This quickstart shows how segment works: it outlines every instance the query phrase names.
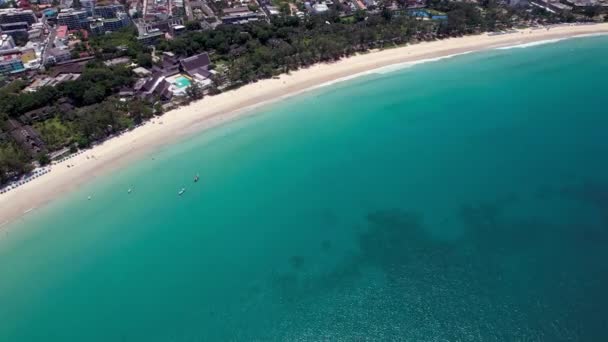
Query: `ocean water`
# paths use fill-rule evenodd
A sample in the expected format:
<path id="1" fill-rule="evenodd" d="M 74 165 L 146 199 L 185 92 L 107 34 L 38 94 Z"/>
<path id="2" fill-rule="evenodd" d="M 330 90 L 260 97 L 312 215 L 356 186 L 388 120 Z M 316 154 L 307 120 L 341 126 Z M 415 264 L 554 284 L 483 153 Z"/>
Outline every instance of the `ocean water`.
<path id="1" fill-rule="evenodd" d="M 259 109 L 256 115 L 218 127 L 157 151 L 141 161 L 99 179 L 18 221 L 0 241 L 0 341 L 601 341 L 608 340 L 608 83 L 608 37 L 591 37 L 520 49 L 486 51 L 366 76 L 329 86 Z M 198 172 L 202 180 L 192 182 Z"/>

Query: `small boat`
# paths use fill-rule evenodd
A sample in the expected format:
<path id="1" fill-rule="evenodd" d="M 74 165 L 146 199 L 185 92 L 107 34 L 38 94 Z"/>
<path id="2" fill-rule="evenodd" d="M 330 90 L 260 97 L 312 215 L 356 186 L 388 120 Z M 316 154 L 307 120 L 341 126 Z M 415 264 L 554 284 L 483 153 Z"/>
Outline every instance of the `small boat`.
<path id="1" fill-rule="evenodd" d="M 133 191 L 132 190 L 130 187 L 128 190 L 128 194 L 129 194 Z"/>
<path id="2" fill-rule="evenodd" d="M 178 192 L 178 196 L 179 194 L 180 196 L 184 194 L 182 193 L 185 193 L 186 189 L 184 188 L 183 188 Z"/>
<path id="3" fill-rule="evenodd" d="M 199 178 L 199 177 L 198 173 L 194 178 L 194 182 L 198 182 Z"/>
<path id="4" fill-rule="evenodd" d="M 91 200 L 92 196 L 88 196 L 88 200 Z"/>

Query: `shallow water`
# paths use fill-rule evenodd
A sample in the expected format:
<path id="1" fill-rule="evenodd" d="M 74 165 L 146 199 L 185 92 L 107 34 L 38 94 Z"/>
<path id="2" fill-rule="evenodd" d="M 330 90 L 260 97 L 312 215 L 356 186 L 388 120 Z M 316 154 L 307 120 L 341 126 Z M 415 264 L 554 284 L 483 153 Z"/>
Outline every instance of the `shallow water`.
<path id="1" fill-rule="evenodd" d="M 245 118 L 163 149 L 141 161 L 90 184 L 13 225 L 8 236 L 0 241 L 0 341 L 80 341 L 381 340 L 467 341 L 542 340 L 605 341 L 608 312 L 608 162 L 606 82 L 608 78 L 608 37 L 592 37 L 527 48 L 476 53 L 387 73 L 374 74 L 326 87 L 260 110 L 260 115 Z M 199 172 L 202 180 L 195 184 L 191 178 Z M 183 196 L 176 195 L 181 187 L 188 188 Z"/>

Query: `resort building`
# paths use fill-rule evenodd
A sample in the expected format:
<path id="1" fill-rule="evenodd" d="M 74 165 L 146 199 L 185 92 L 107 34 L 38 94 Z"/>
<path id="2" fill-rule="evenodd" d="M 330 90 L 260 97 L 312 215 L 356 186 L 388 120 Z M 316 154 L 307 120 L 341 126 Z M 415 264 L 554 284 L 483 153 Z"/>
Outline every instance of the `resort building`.
<path id="1" fill-rule="evenodd" d="M 171 92 L 169 88 L 171 87 L 170 83 L 165 80 L 166 77 L 161 73 L 155 73 L 152 77 L 148 78 L 143 84 L 136 84 L 136 85 L 134 90 L 138 92 L 140 97 L 148 101 L 153 101 L 157 98 L 162 100 L 167 101 L 171 99 L 173 94 Z"/>
<path id="2" fill-rule="evenodd" d="M 137 67 L 132 70 L 134 74 L 140 77 L 147 77 L 151 75 L 151 72 L 148 70 L 142 67 Z"/>
<path id="3" fill-rule="evenodd" d="M 186 89 L 194 83 L 198 84 L 203 89 L 208 88 L 212 83 L 210 76 L 214 73 L 208 69 L 211 65 L 209 55 L 205 53 L 182 59 L 177 58 L 172 52 L 164 52 L 162 56 L 162 61 L 160 65 L 153 68 L 153 72 L 151 77 L 149 71 L 143 68 L 137 68 L 133 71 L 139 75 L 145 77 L 138 81 L 133 88 L 133 92 L 137 94 L 141 98 L 149 101 L 153 101 L 157 99 L 167 101 L 176 96 L 186 96 Z"/>
<path id="4" fill-rule="evenodd" d="M 264 7 L 266 10 L 268 14 L 268 15 L 272 16 L 276 16 L 280 15 L 280 11 L 278 7 L 269 5 L 268 5 Z"/>
<path id="5" fill-rule="evenodd" d="M 407 11 L 408 15 L 417 19 L 422 20 L 447 20 L 447 16 L 445 13 L 433 10 L 423 9 L 411 9 Z"/>
<path id="6" fill-rule="evenodd" d="M 155 73 L 159 72 L 166 76 L 176 75 L 179 71 L 180 65 L 179 59 L 171 52 L 163 52 L 162 57 L 162 61 L 160 66 L 154 66 L 153 69 Z"/>
<path id="7" fill-rule="evenodd" d="M 51 76 L 46 77 L 38 78 L 30 85 L 23 90 L 29 92 L 33 92 L 44 86 L 55 86 L 62 82 L 75 80 L 79 78 L 81 74 L 75 73 L 62 73 L 54 77 L 49 77 Z M 29 118 L 33 121 L 37 121 L 36 117 Z M 34 112 L 30 112 L 25 114 L 28 115 Z M 46 120 L 46 117 L 41 118 Z M 39 112 L 35 112 L 36 113 L 40 114 Z"/>
<path id="8" fill-rule="evenodd" d="M 156 31 L 152 31 L 141 33 L 141 31 L 137 38 L 138 42 L 145 45 L 152 45 L 156 44 L 159 40 L 163 39 L 165 35 L 164 33 L 158 30 L 154 30 Z"/>
<path id="9" fill-rule="evenodd" d="M 145 45 L 152 45 L 156 44 L 159 40 L 165 38 L 167 34 L 173 34 L 173 28 L 180 25 L 183 25 L 183 19 L 179 18 L 171 18 L 173 19 L 162 20 L 151 22 L 147 22 L 141 19 L 135 21 L 138 32 L 138 41 Z"/>
<path id="10" fill-rule="evenodd" d="M 61 62 L 50 70 L 50 76 L 55 77 L 66 74 L 76 74 L 81 75 L 85 69 L 86 63 L 95 57 L 93 56 L 89 56 L 63 62 Z"/>
<path id="11" fill-rule="evenodd" d="M 7 121 L 9 133 L 14 140 L 22 147 L 27 151 L 30 156 L 35 156 L 44 151 L 45 147 L 44 143 L 37 131 L 30 126 L 26 125 L 22 125 L 15 120 L 11 119 Z"/>
<path id="12" fill-rule="evenodd" d="M 53 115 L 53 108 L 49 106 L 45 106 L 45 107 L 30 111 L 25 113 L 19 117 L 19 121 L 25 124 L 30 124 L 48 119 L 50 119 Z M 27 92 L 27 87 L 26 90 Z"/>
<path id="13" fill-rule="evenodd" d="M 174 36 L 177 36 L 186 31 L 186 27 L 183 25 L 176 25 L 172 26 L 172 31 Z"/>
<path id="14" fill-rule="evenodd" d="M 131 62 L 131 58 L 129 57 L 118 57 L 109 60 L 103 61 L 104 65 L 109 66 L 113 66 L 130 64 Z"/>
<path id="15" fill-rule="evenodd" d="M 319 14 L 327 12 L 329 9 L 328 5 L 324 2 L 317 3 L 305 2 L 304 4 L 306 9 L 314 14 Z"/>
<path id="16" fill-rule="evenodd" d="M 165 33 L 174 34 L 174 28 L 183 26 L 184 22 L 182 18 L 171 18 L 164 20 L 158 20 L 151 22 L 140 21 L 137 23 L 138 29 L 140 33 L 143 31 L 148 33 L 153 32 L 159 31 Z"/>
<path id="17" fill-rule="evenodd" d="M 95 7 L 94 11 L 93 9 L 93 15 L 101 17 L 107 19 L 119 17 L 118 16 L 119 13 L 123 13 L 125 12 L 124 7 L 123 5 L 117 4 L 115 5 L 101 6 Z"/>
<path id="18" fill-rule="evenodd" d="M 48 119 L 52 117 L 54 113 L 54 108 L 51 106 L 44 106 L 46 107 L 39 108 L 25 113 L 18 118 L 21 123 L 29 125 L 30 124 Z M 26 90 L 27 92 L 27 87 Z"/>
<path id="19" fill-rule="evenodd" d="M 207 86 L 211 84 L 210 76 L 213 74 L 209 70 L 210 63 L 210 59 L 208 53 L 203 53 L 198 55 L 197 55 L 183 59 L 180 62 L 183 71 L 189 76 L 203 85 Z"/>
<path id="20" fill-rule="evenodd" d="M 103 19 L 96 19 L 89 21 L 89 31 L 94 35 L 99 35 L 104 34 L 104 26 Z"/>
<path id="21" fill-rule="evenodd" d="M 0 30 L 6 33 L 7 32 L 11 32 L 20 31 L 25 32 L 29 29 L 30 25 L 26 22 L 16 22 L 12 23 L 6 23 L 0 24 Z"/>
<path id="22" fill-rule="evenodd" d="M 129 17 L 126 13 L 122 12 L 117 14 L 119 15 L 115 18 L 103 19 L 103 28 L 104 32 L 112 32 L 117 31 L 125 27 L 129 26 L 131 22 Z"/>
<path id="23" fill-rule="evenodd" d="M 89 30 L 94 34 L 103 34 L 109 32 L 114 32 L 119 30 L 130 25 L 131 21 L 130 17 L 124 12 L 117 12 L 115 17 L 111 17 L 107 18 L 103 17 L 94 18 L 90 18 L 89 23 Z"/>
<path id="24" fill-rule="evenodd" d="M 1 34 L 11 36 L 15 40 L 20 40 L 24 38 L 27 38 L 28 34 L 27 30 L 28 24 L 25 22 L 20 22 L 16 23 L 10 23 L 0 24 L 0 30 Z"/>
<path id="25" fill-rule="evenodd" d="M 251 11 L 250 11 L 248 7 L 243 6 L 243 7 L 228 8 L 223 10 L 224 15 L 221 19 L 222 23 L 227 24 L 246 24 L 246 23 L 259 20 L 259 15 Z"/>
<path id="26" fill-rule="evenodd" d="M 11 9 L 0 9 L 0 24 L 17 23 L 25 22 L 28 26 L 32 24 L 37 22 L 37 18 L 32 10 L 16 9 L 9 8 Z"/>
<path id="27" fill-rule="evenodd" d="M 58 14 L 57 21 L 58 25 L 67 26 L 68 30 L 77 30 L 82 28 L 87 29 L 88 27 L 88 17 L 86 11 L 81 11 L 83 10 L 78 11 L 71 9 L 63 10 Z"/>

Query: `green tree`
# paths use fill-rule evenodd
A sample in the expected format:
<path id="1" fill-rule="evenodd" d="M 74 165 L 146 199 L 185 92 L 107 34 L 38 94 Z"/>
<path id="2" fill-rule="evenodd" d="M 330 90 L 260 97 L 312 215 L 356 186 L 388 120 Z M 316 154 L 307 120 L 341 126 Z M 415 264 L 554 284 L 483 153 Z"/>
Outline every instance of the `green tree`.
<path id="1" fill-rule="evenodd" d="M 288 2 L 281 2 L 279 5 L 279 12 L 284 15 L 291 15 L 291 9 Z"/>
<path id="2" fill-rule="evenodd" d="M 191 85 L 186 88 L 186 93 L 188 97 L 191 101 L 196 100 L 202 99 L 203 97 L 203 90 L 201 86 L 196 82 L 192 82 Z"/>
<path id="3" fill-rule="evenodd" d="M 149 105 L 138 99 L 134 99 L 128 103 L 127 108 L 129 115 L 134 122 L 134 123 L 139 124 L 144 120 L 152 117 L 153 113 L 153 109 Z"/>
<path id="4" fill-rule="evenodd" d="M 44 166 L 49 164 L 51 160 L 50 159 L 47 153 L 41 153 L 36 156 L 36 160 L 38 161 L 39 165 Z"/>
<path id="5" fill-rule="evenodd" d="M 143 67 L 151 67 L 152 65 L 152 56 L 148 53 L 141 53 L 137 55 L 137 64 L 138 64 Z"/>
<path id="6" fill-rule="evenodd" d="M 42 139 L 45 143 L 48 149 L 52 151 L 57 150 L 69 144 L 72 139 L 73 129 L 66 123 L 62 122 L 60 118 L 56 117 L 51 119 L 40 122 L 34 124 L 34 128 L 38 131 Z"/>
<path id="7" fill-rule="evenodd" d="M 359 9 L 357 10 L 356 10 L 354 14 L 354 18 L 356 22 L 360 22 L 364 20 L 366 16 L 365 11 Z"/>
<path id="8" fill-rule="evenodd" d="M 101 102 L 105 97 L 105 89 L 103 85 L 99 84 L 93 84 L 93 85 L 84 91 L 83 98 L 83 104 L 88 105 Z"/>
<path id="9" fill-rule="evenodd" d="M 387 7 L 383 7 L 381 11 L 381 14 L 383 18 L 387 21 L 389 21 L 392 19 L 393 15 L 392 11 Z"/>
<path id="10" fill-rule="evenodd" d="M 153 114 L 158 115 L 162 115 L 164 111 L 163 108 L 162 103 L 160 102 L 155 102 L 153 106 Z"/>
<path id="11" fill-rule="evenodd" d="M 201 25 L 200 22 L 196 21 L 187 21 L 185 24 L 186 29 L 189 31 L 196 31 L 201 29 Z"/>
<path id="12" fill-rule="evenodd" d="M 32 170 L 32 166 L 29 162 L 29 158 L 26 153 L 15 145 L 10 143 L 2 143 L 0 146 L 0 184 L 4 184 L 10 180 L 13 177 L 19 176 Z"/>

